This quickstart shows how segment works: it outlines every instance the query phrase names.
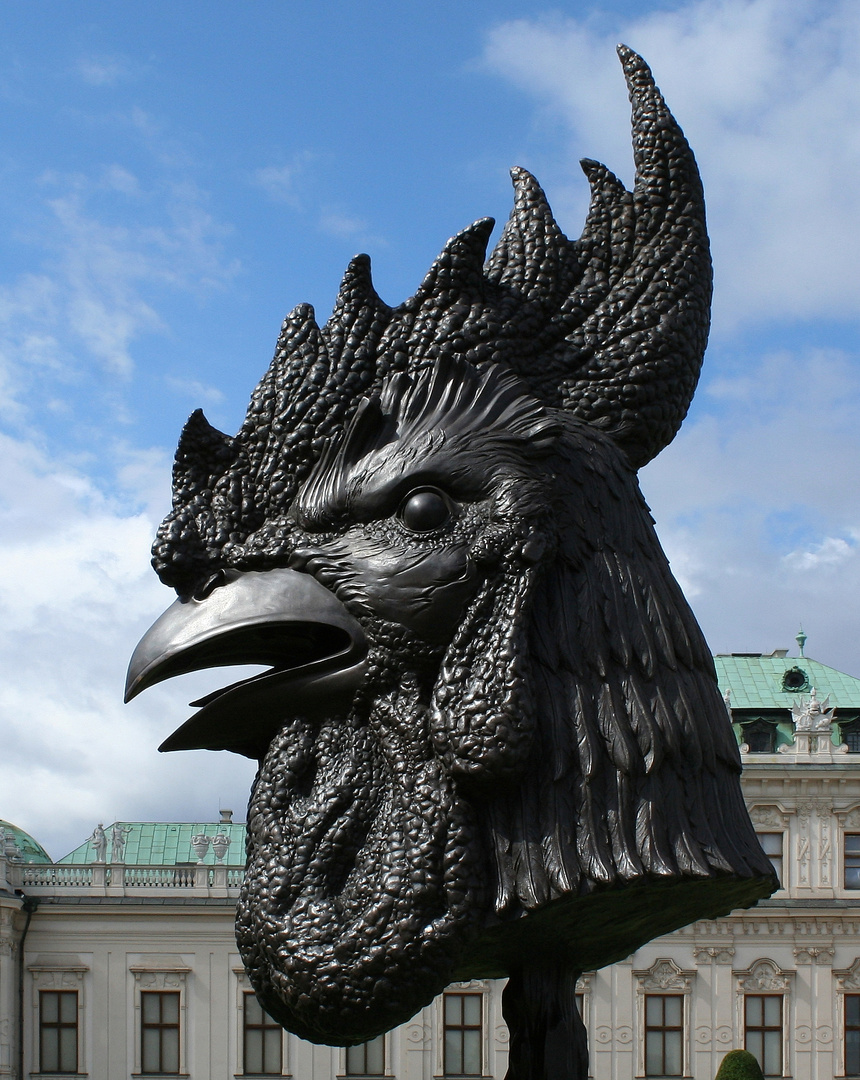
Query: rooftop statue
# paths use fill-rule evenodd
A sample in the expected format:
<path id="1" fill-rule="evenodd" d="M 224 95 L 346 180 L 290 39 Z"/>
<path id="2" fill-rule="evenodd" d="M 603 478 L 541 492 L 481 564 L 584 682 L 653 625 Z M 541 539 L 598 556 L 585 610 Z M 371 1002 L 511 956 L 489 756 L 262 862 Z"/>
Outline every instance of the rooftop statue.
<path id="1" fill-rule="evenodd" d="M 390 308 L 374 292 L 367 255 L 351 261 L 330 320 L 321 329 L 306 304 L 289 315 L 239 434 L 229 438 L 195 412 L 182 434 L 174 471 L 174 507 L 154 541 L 154 567 L 180 597 L 140 642 L 130 665 L 128 695 L 176 674 L 204 667 L 256 662 L 270 669 L 192 703 L 200 709 L 161 747 L 227 749 L 260 760 L 248 814 L 247 871 L 236 918 L 239 949 L 261 1004 L 286 1029 L 323 1044 L 357 1044 L 406 1021 L 453 980 L 509 975 L 504 1008 L 511 1031 L 510 1079 L 586 1076 L 585 1036 L 573 1001 L 577 973 L 619 960 L 653 937 L 766 897 L 778 884 L 749 822 L 739 786 L 740 760 L 706 643 L 661 551 L 635 472 L 672 440 L 690 404 L 706 343 L 712 282 L 702 191 L 694 157 L 640 56 L 619 47 L 632 103 L 636 183 L 631 193 L 597 161 L 583 161 L 593 198 L 581 239 L 565 238 L 533 176 L 514 168 L 515 209 L 485 264 L 492 219 L 482 219 L 450 239 L 412 299 Z"/>

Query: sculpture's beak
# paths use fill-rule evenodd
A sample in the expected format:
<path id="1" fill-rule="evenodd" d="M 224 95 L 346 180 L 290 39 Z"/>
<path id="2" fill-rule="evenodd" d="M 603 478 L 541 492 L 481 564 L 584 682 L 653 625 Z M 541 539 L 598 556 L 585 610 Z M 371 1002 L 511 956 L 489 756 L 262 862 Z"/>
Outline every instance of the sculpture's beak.
<path id="1" fill-rule="evenodd" d="M 210 589 L 203 599 L 177 600 L 152 626 L 136 647 L 127 673 L 126 702 L 148 687 L 173 676 L 205 668 L 246 664 L 267 664 L 271 670 L 225 687 L 191 704 L 201 709 L 161 745 L 160 751 L 199 748 L 229 750 L 259 759 L 287 717 L 321 711 L 330 715 L 340 699 L 347 703 L 363 677 L 367 644 L 362 628 L 334 595 L 312 577 L 285 567 L 265 572 L 221 571 L 210 583 Z"/>

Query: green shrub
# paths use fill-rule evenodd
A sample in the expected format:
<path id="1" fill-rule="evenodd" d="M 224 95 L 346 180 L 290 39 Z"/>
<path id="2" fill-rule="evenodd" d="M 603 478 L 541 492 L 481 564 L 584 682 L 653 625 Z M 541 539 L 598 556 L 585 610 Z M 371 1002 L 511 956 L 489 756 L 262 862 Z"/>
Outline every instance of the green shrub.
<path id="1" fill-rule="evenodd" d="M 754 1056 L 746 1050 L 735 1049 L 729 1052 L 722 1061 L 715 1080 L 764 1080 L 763 1074 L 760 1065 Z"/>

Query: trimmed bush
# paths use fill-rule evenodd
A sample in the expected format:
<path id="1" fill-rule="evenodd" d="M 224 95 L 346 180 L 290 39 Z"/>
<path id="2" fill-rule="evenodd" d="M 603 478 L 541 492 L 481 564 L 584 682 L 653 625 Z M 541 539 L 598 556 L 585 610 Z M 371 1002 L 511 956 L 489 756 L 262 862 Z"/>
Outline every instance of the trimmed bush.
<path id="1" fill-rule="evenodd" d="M 723 1060 L 718 1070 L 715 1080 L 764 1080 L 763 1074 L 760 1065 L 754 1056 L 746 1050 L 737 1049 L 729 1052 Z"/>

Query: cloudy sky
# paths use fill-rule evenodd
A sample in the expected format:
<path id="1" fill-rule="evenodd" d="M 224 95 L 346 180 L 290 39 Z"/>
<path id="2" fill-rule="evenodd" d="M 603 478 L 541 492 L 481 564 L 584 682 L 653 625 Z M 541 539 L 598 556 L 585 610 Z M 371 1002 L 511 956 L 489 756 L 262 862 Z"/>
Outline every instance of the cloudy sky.
<path id="1" fill-rule="evenodd" d="M 632 183 L 627 99 L 613 45 L 621 40 L 643 53 L 697 153 L 706 189 L 716 274 L 714 325 L 699 392 L 680 436 L 641 476 L 666 550 L 715 652 L 789 648 L 802 621 L 811 656 L 860 677 L 860 567 L 858 267 L 860 244 L 860 6 L 853 0 L 705 0 L 694 2 L 439 0 L 433 4 L 312 0 L 125 4 L 43 2 L 5 6 L 0 15 L 0 217 L 5 241 L 0 259 L 0 555 L 0 815 L 33 832 L 56 858 L 87 837 L 98 820 L 208 820 L 226 805 L 242 817 L 253 766 L 227 754 L 157 755 L 156 747 L 187 715 L 184 703 L 214 685 L 204 674 L 154 688 L 125 708 L 120 702 L 125 669 L 135 641 L 172 598 L 147 565 L 152 531 L 168 506 L 170 461 L 180 426 L 198 405 L 223 431 L 236 431 L 252 387 L 265 370 L 283 315 L 305 300 L 326 318 L 348 258 L 360 250 L 372 254 L 378 291 L 391 304 L 411 295 L 445 238 L 480 215 L 505 220 L 510 206 L 509 166 L 520 163 L 538 175 L 567 234 L 579 235 L 588 198 L 578 158 L 595 156 Z"/>

